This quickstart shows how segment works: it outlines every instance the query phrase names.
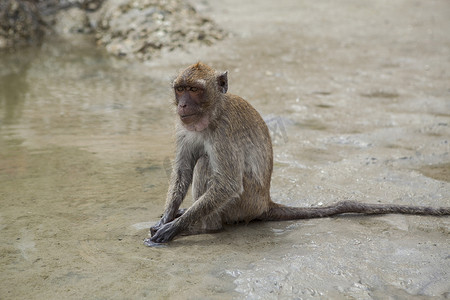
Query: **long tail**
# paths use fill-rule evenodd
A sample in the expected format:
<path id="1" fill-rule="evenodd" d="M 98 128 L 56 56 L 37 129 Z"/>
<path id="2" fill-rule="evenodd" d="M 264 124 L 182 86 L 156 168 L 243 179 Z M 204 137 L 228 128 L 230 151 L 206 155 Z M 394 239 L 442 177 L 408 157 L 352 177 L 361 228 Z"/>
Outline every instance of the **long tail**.
<path id="1" fill-rule="evenodd" d="M 323 218 L 337 215 L 350 213 L 357 214 L 366 214 L 370 215 L 379 214 L 404 214 L 417 215 L 440 216 L 450 216 L 450 207 L 438 207 L 438 208 L 419 206 L 413 206 L 389 204 L 374 204 L 360 203 L 353 201 L 343 201 L 332 205 L 323 207 L 291 207 L 282 205 L 274 202 L 270 209 L 258 219 L 269 221 L 291 220 L 300 219 Z"/>

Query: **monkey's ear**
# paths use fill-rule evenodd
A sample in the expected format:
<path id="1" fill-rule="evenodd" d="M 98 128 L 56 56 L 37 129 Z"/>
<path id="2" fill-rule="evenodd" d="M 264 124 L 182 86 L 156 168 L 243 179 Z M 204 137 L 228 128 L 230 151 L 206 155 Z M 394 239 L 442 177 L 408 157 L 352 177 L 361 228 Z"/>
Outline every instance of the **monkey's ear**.
<path id="1" fill-rule="evenodd" d="M 221 74 L 217 76 L 217 82 L 219 87 L 219 91 L 223 93 L 226 93 L 228 89 L 228 79 L 227 77 L 228 71 L 226 71 Z"/>

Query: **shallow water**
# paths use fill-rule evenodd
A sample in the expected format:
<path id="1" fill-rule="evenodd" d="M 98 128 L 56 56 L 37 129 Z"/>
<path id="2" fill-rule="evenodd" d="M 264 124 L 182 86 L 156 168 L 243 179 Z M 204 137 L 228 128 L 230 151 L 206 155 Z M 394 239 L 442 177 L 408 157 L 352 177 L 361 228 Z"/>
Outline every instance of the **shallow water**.
<path id="1" fill-rule="evenodd" d="M 448 297 L 450 289 L 449 218 L 402 216 L 348 217 L 292 222 L 252 223 L 246 226 L 229 226 L 221 233 L 180 238 L 161 248 L 146 248 L 142 243 L 150 225 L 157 221 L 163 209 L 173 148 L 173 118 L 170 102 L 170 76 L 186 65 L 200 59 L 230 72 L 230 92 L 244 96 L 258 109 L 269 124 L 274 142 L 275 166 L 271 192 L 275 201 L 298 206 L 322 205 L 345 199 L 371 202 L 450 206 L 449 162 L 450 112 L 448 79 L 450 39 L 447 33 L 449 8 L 445 1 L 415 2 L 420 10 L 404 2 L 373 1 L 367 8 L 348 0 L 338 5 L 330 1 L 317 6 L 292 0 L 275 7 L 271 1 L 260 1 L 258 14 L 245 15 L 253 9 L 252 5 L 225 1 L 217 6 L 202 8 L 235 35 L 212 48 L 191 49 L 189 53 L 169 53 L 146 64 L 128 62 L 111 58 L 87 44 L 47 43 L 42 48 L 1 55 L 0 66 L 0 299 L 81 299 L 134 299 L 145 298 L 218 299 L 333 298 L 382 299 L 389 295 L 400 299 Z M 267 38 L 278 47 L 267 47 Z"/>

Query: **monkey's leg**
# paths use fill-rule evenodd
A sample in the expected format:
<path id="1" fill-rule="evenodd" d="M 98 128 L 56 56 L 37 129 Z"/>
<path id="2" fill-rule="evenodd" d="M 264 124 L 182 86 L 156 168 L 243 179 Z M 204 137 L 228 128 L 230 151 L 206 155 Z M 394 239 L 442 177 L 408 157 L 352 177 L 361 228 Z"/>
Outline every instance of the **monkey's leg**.
<path id="1" fill-rule="evenodd" d="M 191 225 L 185 230 L 180 234 L 185 236 L 189 235 L 193 235 L 211 233 L 215 233 L 220 231 L 223 229 L 223 225 L 222 220 L 219 214 L 220 213 L 213 213 L 205 217 Z"/>

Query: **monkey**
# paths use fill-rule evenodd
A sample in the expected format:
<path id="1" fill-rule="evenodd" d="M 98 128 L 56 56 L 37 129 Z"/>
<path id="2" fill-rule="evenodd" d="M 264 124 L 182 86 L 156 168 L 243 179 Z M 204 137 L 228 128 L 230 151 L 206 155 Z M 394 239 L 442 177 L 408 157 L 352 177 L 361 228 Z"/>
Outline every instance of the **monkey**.
<path id="1" fill-rule="evenodd" d="M 323 207 L 292 207 L 272 202 L 270 195 L 270 188 L 273 165 L 273 149 L 268 127 L 258 112 L 245 100 L 238 96 L 228 93 L 228 72 L 218 72 L 204 63 L 199 62 L 181 71 L 171 84 L 175 95 L 174 104 L 178 115 L 176 129 L 176 153 L 164 212 L 160 220 L 150 228 L 151 237 L 144 240 L 145 245 L 152 246 L 171 241 L 178 235 L 186 235 L 217 232 L 226 224 L 255 221 L 273 221 L 320 218 L 350 213 L 371 215 L 376 214 L 402 214 L 444 216 L 450 215 L 450 207 L 442 207 L 438 208 L 387 204 L 370 204 L 353 201 L 342 201 L 332 205 Z M 188 209 L 180 210 L 179 208 L 191 185 L 194 203 Z"/>

